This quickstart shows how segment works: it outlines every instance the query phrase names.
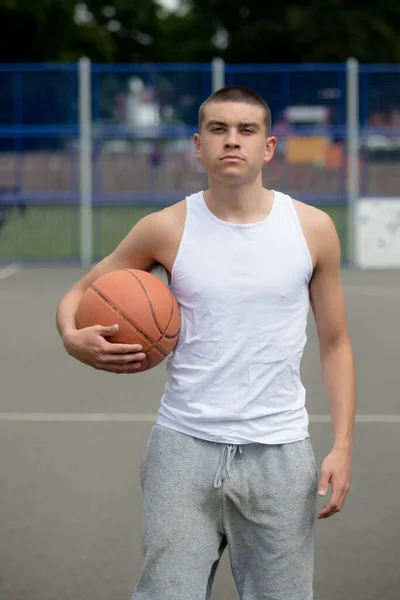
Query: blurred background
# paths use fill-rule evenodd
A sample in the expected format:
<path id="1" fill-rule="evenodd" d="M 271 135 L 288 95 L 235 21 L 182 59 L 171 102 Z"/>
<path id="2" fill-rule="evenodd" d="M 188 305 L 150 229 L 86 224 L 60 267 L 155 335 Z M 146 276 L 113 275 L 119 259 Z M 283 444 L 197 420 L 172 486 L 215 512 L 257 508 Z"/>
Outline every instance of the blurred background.
<path id="1" fill-rule="evenodd" d="M 333 218 L 340 237 L 349 328 L 357 366 L 358 399 L 352 490 L 340 515 L 316 526 L 315 600 L 400 600 L 398 499 L 400 494 L 399 446 L 400 152 L 400 15 L 398 1 L 303 0 L 266 3 L 259 0 L 0 0 L 0 283 L 2 343 L 0 361 L 0 600 L 128 600 L 142 567 L 140 463 L 167 378 L 165 364 L 133 377 L 119 377 L 91 369 L 67 355 L 55 328 L 55 312 L 60 299 L 93 263 L 107 255 L 144 214 L 161 209 L 208 185 L 202 167 L 195 159 L 192 141 L 200 103 L 223 84 L 244 84 L 261 94 L 271 107 L 273 131 L 278 140 L 276 155 L 263 172 L 265 185 L 326 210 Z M 311 314 L 302 369 L 310 418 L 310 432 L 318 467 L 331 448 L 332 426 L 320 372 L 318 336 Z M 213 599 L 238 600 L 226 552 L 216 578 Z"/>
<path id="2" fill-rule="evenodd" d="M 341 239 L 344 264 L 375 266 L 400 263 L 398 246 L 393 247 L 393 236 L 400 225 L 400 124 L 400 12 L 395 1 L 383 0 L 365 7 L 354 1 L 281 2 L 267 8 L 258 0 L 143 0 L 139 2 L 94 0 L 83 3 L 70 0 L 39 0 L 30 4 L 20 0 L 0 0 L 0 82 L 0 261 L 6 264 L 61 262 L 89 264 L 109 253 L 142 215 L 177 201 L 208 184 L 201 165 L 194 158 L 192 137 L 197 128 L 197 111 L 202 101 L 222 85 L 243 84 L 260 93 L 272 108 L 273 132 L 279 139 L 275 158 L 265 169 L 265 184 L 325 209 L 334 218 Z M 383 224 L 372 240 L 370 224 L 379 214 Z"/>

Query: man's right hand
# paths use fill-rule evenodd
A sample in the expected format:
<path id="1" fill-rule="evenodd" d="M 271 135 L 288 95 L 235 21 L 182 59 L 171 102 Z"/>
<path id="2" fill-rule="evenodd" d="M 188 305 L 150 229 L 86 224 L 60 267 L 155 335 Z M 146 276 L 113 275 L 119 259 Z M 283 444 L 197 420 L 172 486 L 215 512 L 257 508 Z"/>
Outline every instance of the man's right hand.
<path id="1" fill-rule="evenodd" d="M 114 343 L 110 342 L 105 339 L 117 334 L 119 326 L 115 325 L 107 327 L 96 325 L 94 326 L 72 331 L 67 333 L 63 337 L 63 342 L 66 349 L 67 353 L 81 362 L 99 370 L 102 370 L 113 373 L 135 373 L 141 366 L 140 361 L 145 359 L 145 355 L 142 351 L 142 346 L 137 345 Z"/>

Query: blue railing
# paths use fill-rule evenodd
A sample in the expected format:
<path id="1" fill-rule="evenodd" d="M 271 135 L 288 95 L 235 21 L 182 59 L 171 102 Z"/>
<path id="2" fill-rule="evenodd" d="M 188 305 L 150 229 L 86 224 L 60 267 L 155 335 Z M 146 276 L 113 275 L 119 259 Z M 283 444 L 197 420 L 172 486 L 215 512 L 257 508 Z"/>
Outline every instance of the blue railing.
<path id="1" fill-rule="evenodd" d="M 193 64 L 96 64 L 91 66 L 92 125 L 93 147 L 93 203 L 102 207 L 164 206 L 207 184 L 204 172 L 194 158 L 192 138 L 196 131 L 199 105 L 212 93 L 213 73 L 211 63 Z M 346 64 L 251 64 L 225 65 L 225 84 L 249 86 L 265 98 L 272 110 L 273 132 L 278 138 L 276 157 L 265 170 L 266 184 L 291 194 L 301 200 L 334 210 L 347 205 L 346 173 L 347 169 L 347 111 Z M 16 206 L 75 207 L 79 204 L 79 70 L 76 63 L 50 64 L 0 64 L 0 227 L 5 209 L 12 212 Z M 400 65 L 359 65 L 361 193 L 366 196 L 399 196 L 400 185 Z M 292 118 L 289 112 L 304 106 L 310 113 L 309 121 Z M 5 231 L 4 225 L 0 232 L 0 254 Z M 72 229 L 79 223 L 74 217 Z"/>

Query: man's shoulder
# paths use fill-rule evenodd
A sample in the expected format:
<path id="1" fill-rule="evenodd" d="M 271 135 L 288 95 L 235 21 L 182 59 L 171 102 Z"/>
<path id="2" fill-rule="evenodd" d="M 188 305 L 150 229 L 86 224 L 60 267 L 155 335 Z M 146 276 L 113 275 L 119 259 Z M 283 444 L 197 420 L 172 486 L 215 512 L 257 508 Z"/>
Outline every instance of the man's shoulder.
<path id="1" fill-rule="evenodd" d="M 340 254 L 340 242 L 335 225 L 331 217 L 325 211 L 296 200 L 294 200 L 294 205 L 304 234 L 310 250 L 314 266 L 327 256 L 335 257 Z"/>
<path id="2" fill-rule="evenodd" d="M 159 219 L 168 225 L 172 225 L 184 222 L 186 215 L 186 198 L 173 204 L 159 211 Z"/>
<path id="3" fill-rule="evenodd" d="M 327 212 L 314 206 L 308 204 L 294 199 L 293 202 L 294 206 L 302 227 L 311 233 L 318 235 L 324 235 L 330 231 L 335 230 L 335 226 L 333 220 Z"/>
<path id="4" fill-rule="evenodd" d="M 156 211 L 152 212 L 141 219 L 141 223 L 147 230 L 151 230 L 154 232 L 167 232 L 171 230 L 173 231 L 184 225 L 186 213 L 186 201 L 182 200 L 172 205 Z"/>

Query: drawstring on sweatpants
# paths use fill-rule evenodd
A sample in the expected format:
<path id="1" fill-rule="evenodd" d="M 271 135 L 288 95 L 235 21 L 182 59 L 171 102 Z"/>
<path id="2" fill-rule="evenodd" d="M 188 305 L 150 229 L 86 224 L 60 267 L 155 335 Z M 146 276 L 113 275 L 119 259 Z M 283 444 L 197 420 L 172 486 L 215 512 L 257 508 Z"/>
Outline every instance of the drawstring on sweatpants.
<path id="1" fill-rule="evenodd" d="M 226 477 L 230 478 L 230 466 L 237 452 L 239 452 L 240 457 L 242 454 L 242 446 L 235 445 L 231 444 L 225 444 L 222 449 L 221 456 L 215 477 L 214 482 L 214 488 L 220 488 L 222 484 Z"/>

